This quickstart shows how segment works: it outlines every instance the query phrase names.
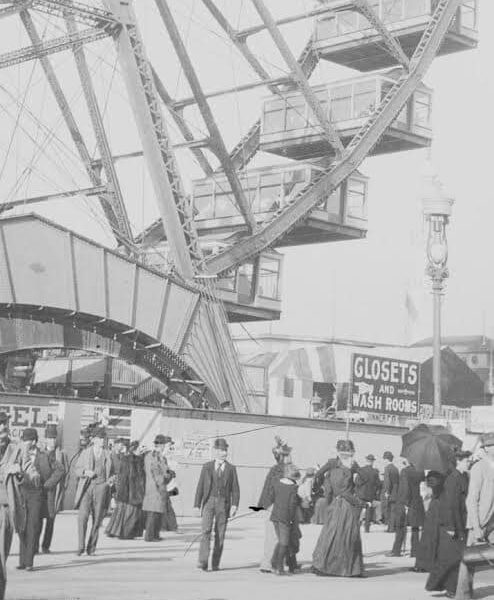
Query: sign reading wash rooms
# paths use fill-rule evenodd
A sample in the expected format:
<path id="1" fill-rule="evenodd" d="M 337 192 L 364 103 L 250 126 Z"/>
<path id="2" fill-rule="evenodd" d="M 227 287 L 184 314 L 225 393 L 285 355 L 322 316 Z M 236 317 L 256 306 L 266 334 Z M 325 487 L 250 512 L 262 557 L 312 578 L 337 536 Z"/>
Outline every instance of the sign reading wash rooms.
<path id="1" fill-rule="evenodd" d="M 414 416 L 418 414 L 419 408 L 419 363 L 396 359 L 358 354 L 353 354 L 352 363 L 351 410 L 355 410 L 405 416 Z"/>

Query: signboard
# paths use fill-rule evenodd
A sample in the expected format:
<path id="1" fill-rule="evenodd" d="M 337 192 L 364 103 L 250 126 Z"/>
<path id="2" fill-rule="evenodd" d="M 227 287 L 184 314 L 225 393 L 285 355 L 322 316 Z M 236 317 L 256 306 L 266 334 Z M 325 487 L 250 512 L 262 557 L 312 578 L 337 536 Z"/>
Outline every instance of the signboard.
<path id="1" fill-rule="evenodd" d="M 404 360 L 358 354 L 354 354 L 352 358 L 352 387 L 350 401 L 350 410 L 364 411 L 390 415 L 407 416 L 417 415 L 419 410 L 419 363 Z"/>
<path id="2" fill-rule="evenodd" d="M 206 437 L 204 433 L 199 433 L 193 432 L 182 435 L 184 436 L 179 438 L 174 438 L 175 443 L 174 458 L 180 462 L 198 462 L 202 463 L 211 459 L 212 455 L 212 443 L 214 438 Z"/>
<path id="3" fill-rule="evenodd" d="M 0 402 L 0 411 L 8 413 L 10 417 L 9 425 L 10 437 L 15 440 L 19 439 L 23 430 L 28 427 L 37 429 L 39 442 L 44 442 L 44 435 L 47 423 L 56 423 L 58 420 L 58 403 L 48 399 L 45 402 L 37 399 L 35 404 L 32 399 L 28 400 L 19 399 L 14 402 Z"/>

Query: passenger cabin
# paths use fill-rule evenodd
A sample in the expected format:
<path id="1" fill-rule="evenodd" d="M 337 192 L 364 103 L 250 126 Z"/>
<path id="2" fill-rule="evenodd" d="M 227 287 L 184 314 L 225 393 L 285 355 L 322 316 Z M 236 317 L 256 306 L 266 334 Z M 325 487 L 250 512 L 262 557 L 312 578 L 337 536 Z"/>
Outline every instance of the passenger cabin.
<path id="1" fill-rule="evenodd" d="M 305 160 L 334 155 L 334 151 L 330 142 L 309 107 L 303 95 L 298 90 L 264 101 L 260 141 L 260 150 L 298 160 Z M 339 134 L 344 145 L 348 144 L 394 84 L 399 75 L 400 69 L 349 79 L 311 88 Z M 430 146 L 432 140 L 431 119 L 432 91 L 422 83 L 413 94 L 396 119 L 386 131 L 370 155 L 375 155 Z"/>
<path id="2" fill-rule="evenodd" d="M 220 298 L 223 302 L 230 322 L 279 320 L 281 311 L 281 279 L 283 255 L 273 250 L 266 250 L 256 259 L 238 267 L 223 278 L 218 279 L 216 287 Z M 145 252 L 144 259 L 145 264 L 160 271 L 168 270 L 169 265 L 167 244 L 165 240 L 153 247 L 148 247 Z M 202 239 L 201 244 L 205 256 L 218 252 L 225 246 L 225 242 Z"/>
<path id="3" fill-rule="evenodd" d="M 371 71 L 397 65 L 396 60 L 386 49 L 380 36 L 363 15 L 355 10 L 348 10 L 333 13 L 316 21 L 314 36 L 314 48 L 321 58 L 361 71 Z M 408 56 L 411 57 L 423 33 L 429 23 L 438 0 L 369 0 L 369 2 Z M 478 0 L 465 0 L 458 9 L 439 50 L 439 55 L 475 48 L 478 42 L 477 24 L 478 10 Z M 330 7 L 332 1 L 325 3 Z"/>
<path id="4" fill-rule="evenodd" d="M 283 237 L 276 245 L 285 246 L 364 238 L 367 228 L 366 204 L 368 178 L 355 171 L 347 181 L 330 195 L 301 223 Z M 293 200 L 299 192 L 315 180 L 320 170 L 316 165 L 306 164 L 270 167 L 246 171 L 240 174 L 240 180 L 255 218 L 259 222 L 264 221 L 285 205 Z M 245 229 L 245 223 L 237 207 L 229 185 L 225 175 L 194 181 L 192 191 L 196 228 L 201 237 L 205 235 L 213 237 L 227 233 L 235 233 Z"/>

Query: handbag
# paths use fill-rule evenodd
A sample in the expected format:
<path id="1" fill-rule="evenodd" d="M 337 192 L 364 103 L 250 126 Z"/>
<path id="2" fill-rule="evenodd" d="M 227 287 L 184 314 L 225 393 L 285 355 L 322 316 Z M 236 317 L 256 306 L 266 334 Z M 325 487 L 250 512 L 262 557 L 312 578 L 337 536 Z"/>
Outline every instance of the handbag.
<path id="1" fill-rule="evenodd" d="M 469 567 L 477 567 L 489 565 L 490 567 L 494 567 L 494 544 L 487 542 L 485 543 L 469 546 L 465 548 L 462 561 Z"/>

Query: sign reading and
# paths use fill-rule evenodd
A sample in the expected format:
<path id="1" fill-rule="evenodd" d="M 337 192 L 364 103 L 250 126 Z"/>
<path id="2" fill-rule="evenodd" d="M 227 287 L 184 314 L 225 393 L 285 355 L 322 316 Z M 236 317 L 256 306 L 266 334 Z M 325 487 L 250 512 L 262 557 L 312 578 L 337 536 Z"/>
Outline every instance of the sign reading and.
<path id="1" fill-rule="evenodd" d="M 351 409 L 354 410 L 396 415 L 411 416 L 417 415 L 419 410 L 419 363 L 396 359 L 358 354 L 354 354 L 352 361 L 352 376 Z"/>

